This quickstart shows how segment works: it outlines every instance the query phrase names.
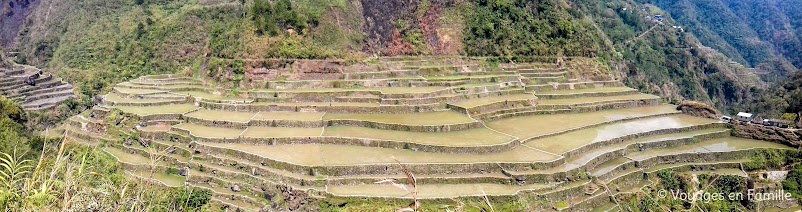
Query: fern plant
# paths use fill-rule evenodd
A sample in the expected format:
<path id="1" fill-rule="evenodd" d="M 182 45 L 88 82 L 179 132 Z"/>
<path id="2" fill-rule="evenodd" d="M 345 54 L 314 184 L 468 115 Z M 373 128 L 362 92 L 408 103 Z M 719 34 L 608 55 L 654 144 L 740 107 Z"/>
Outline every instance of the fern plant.
<path id="1" fill-rule="evenodd" d="M 4 208 L 16 207 L 13 204 L 20 202 L 18 200 L 21 196 L 20 192 L 25 176 L 29 173 L 32 166 L 28 165 L 31 161 L 29 160 L 21 160 L 21 157 L 14 150 L 13 156 L 7 153 L 0 153 L 0 201 L 4 203 Z"/>

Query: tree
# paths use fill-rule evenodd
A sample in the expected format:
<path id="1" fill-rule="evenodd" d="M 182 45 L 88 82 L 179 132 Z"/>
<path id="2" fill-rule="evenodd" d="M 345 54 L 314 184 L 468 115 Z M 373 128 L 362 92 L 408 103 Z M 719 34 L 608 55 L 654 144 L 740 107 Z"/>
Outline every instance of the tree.
<path id="1" fill-rule="evenodd" d="M 144 35 L 145 31 L 144 24 L 140 22 L 141 23 L 138 23 L 137 27 L 135 32 L 136 36 L 137 39 L 141 38 Z"/>

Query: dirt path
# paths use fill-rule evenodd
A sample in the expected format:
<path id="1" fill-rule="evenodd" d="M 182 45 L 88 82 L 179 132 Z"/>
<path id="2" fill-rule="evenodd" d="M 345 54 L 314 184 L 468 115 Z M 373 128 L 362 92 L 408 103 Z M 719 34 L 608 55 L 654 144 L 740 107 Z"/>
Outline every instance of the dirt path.
<path id="1" fill-rule="evenodd" d="M 639 35 L 635 37 L 624 42 L 623 44 L 628 44 L 643 37 L 644 36 L 655 29 L 657 27 L 661 25 L 662 24 L 658 24 L 653 26 Z"/>

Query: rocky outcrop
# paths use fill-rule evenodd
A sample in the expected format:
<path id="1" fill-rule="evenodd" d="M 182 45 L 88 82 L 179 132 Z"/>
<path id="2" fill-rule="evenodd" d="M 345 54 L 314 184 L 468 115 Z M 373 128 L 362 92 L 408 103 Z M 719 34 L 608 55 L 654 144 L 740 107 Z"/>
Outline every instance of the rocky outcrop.
<path id="1" fill-rule="evenodd" d="M 289 211 L 306 211 L 315 209 L 315 204 L 311 204 L 314 200 L 305 192 L 300 190 L 292 189 L 294 188 L 284 185 L 277 185 L 276 188 L 282 195 Z"/>
<path id="2" fill-rule="evenodd" d="M 684 101 L 676 108 L 686 114 L 699 117 L 715 119 L 720 119 L 721 113 L 713 107 L 709 105 L 702 103 L 694 101 Z"/>
<path id="3" fill-rule="evenodd" d="M 761 140 L 769 141 L 784 144 L 795 147 L 800 147 L 802 144 L 802 130 L 797 130 L 763 126 L 764 125 L 758 125 L 747 123 L 733 123 L 733 134 L 738 137 Z"/>

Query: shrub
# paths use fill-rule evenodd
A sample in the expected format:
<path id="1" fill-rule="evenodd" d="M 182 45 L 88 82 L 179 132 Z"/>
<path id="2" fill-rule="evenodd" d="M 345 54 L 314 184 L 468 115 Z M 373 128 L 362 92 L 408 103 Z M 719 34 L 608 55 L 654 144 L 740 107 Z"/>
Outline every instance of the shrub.
<path id="1" fill-rule="evenodd" d="M 790 171 L 789 172 L 786 178 L 782 183 L 783 187 L 784 190 L 790 192 L 794 197 L 798 198 L 802 197 L 802 165 L 797 165 Z"/>
<path id="2" fill-rule="evenodd" d="M 195 210 L 199 209 L 205 205 L 211 200 L 212 194 L 210 190 L 202 189 L 198 189 L 183 187 L 179 190 L 174 192 L 172 196 L 176 197 L 175 198 L 174 204 L 178 204 L 178 208 L 182 208 L 190 210 Z"/>

